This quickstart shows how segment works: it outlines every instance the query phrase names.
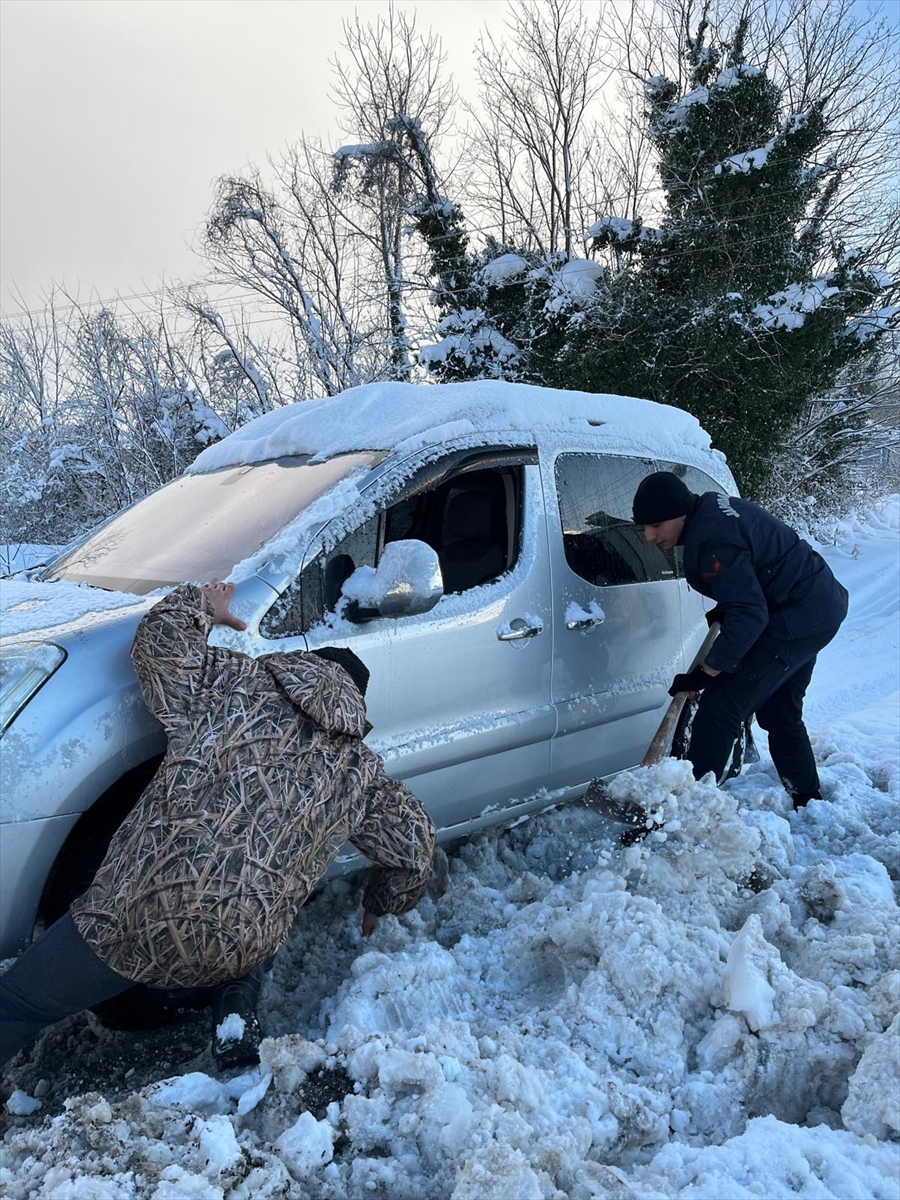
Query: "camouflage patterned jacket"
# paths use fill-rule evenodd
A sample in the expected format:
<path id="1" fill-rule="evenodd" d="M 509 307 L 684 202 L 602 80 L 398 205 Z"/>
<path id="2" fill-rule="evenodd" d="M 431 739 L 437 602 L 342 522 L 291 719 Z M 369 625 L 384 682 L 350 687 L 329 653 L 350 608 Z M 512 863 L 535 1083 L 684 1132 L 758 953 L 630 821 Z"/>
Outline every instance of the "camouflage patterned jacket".
<path id="1" fill-rule="evenodd" d="M 155 777 L 116 834 L 90 887 L 71 907 L 75 924 L 87 943 L 107 965 L 128 979 L 166 988 L 210 985 L 241 977 L 276 951 L 287 937 L 297 913 L 347 839 L 374 862 L 363 906 L 376 915 L 406 912 L 418 902 L 429 878 L 434 844 L 434 823 L 405 786 L 386 776 L 381 759 L 362 742 L 366 708 L 358 690 L 342 667 L 301 651 L 254 658 L 206 644 L 212 612 L 199 588 L 188 585 L 176 589 L 146 614 L 135 635 L 132 656 L 144 700 L 169 735 L 167 753 Z"/>

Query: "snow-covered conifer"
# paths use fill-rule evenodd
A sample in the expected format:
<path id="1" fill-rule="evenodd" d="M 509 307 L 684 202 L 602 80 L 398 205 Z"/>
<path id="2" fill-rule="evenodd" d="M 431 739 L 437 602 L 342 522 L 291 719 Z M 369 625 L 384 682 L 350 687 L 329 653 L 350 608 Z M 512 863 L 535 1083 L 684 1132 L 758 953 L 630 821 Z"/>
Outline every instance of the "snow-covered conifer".
<path id="1" fill-rule="evenodd" d="M 875 360 L 881 336 L 896 318 L 884 296 L 893 286 L 883 271 L 868 261 L 864 246 L 853 251 L 825 243 L 825 219 L 840 182 L 841 164 L 822 152 L 828 138 L 827 105 L 816 101 L 805 113 L 784 113 L 780 93 L 763 69 L 743 61 L 747 24 L 742 20 L 730 47 L 707 45 L 705 21 L 688 44 L 688 87 L 682 91 L 663 76 L 647 80 L 647 122 L 657 152 L 665 206 L 653 232 L 640 223 L 604 217 L 587 232 L 596 251 L 612 246 L 625 264 L 600 301 L 590 308 L 563 364 L 571 385 L 602 391 L 627 391 L 678 405 L 696 414 L 728 456 L 745 491 L 757 495 L 764 489 L 774 459 L 790 442 L 813 397 L 824 393 L 852 365 Z"/>

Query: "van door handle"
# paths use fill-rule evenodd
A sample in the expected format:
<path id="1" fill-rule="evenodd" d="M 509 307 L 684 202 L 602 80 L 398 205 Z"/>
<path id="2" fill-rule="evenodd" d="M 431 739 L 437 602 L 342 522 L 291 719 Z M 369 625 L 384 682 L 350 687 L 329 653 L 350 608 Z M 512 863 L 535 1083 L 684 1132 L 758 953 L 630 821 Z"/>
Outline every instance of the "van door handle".
<path id="1" fill-rule="evenodd" d="M 510 622 L 508 628 L 497 629 L 497 639 L 503 641 L 510 641 L 537 637 L 543 630 L 543 624 L 530 624 L 521 618 L 515 618 Z"/>
<path id="2" fill-rule="evenodd" d="M 583 618 L 566 621 L 566 628 L 571 631 L 585 631 L 600 625 L 604 622 L 605 617 L 601 616 L 592 616 Z"/>

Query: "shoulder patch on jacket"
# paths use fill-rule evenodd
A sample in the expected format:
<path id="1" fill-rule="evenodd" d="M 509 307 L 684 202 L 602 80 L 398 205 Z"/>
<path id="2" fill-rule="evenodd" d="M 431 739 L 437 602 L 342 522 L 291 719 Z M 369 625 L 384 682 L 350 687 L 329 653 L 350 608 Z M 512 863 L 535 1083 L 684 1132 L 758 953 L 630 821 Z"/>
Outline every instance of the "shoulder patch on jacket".
<path id="1" fill-rule="evenodd" d="M 707 556 L 702 565 L 701 572 L 703 578 L 709 580 L 715 579 L 723 569 L 722 563 L 714 553 Z"/>
<path id="2" fill-rule="evenodd" d="M 719 493 L 716 498 L 718 506 L 724 515 L 734 518 L 740 519 L 740 515 L 731 505 L 729 497 Z"/>

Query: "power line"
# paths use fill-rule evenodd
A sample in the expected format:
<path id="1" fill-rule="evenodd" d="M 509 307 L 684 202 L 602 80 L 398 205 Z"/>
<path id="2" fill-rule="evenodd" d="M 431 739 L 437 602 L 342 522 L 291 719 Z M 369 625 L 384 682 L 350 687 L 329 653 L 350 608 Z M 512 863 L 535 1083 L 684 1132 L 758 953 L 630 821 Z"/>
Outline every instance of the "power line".
<path id="1" fill-rule="evenodd" d="M 56 312 L 62 312 L 80 309 L 84 307 L 104 307 L 123 301 L 141 299 L 163 295 L 170 290 L 169 286 L 165 285 L 156 290 L 122 295 L 117 295 L 113 298 L 84 301 L 71 301 L 66 304 L 58 305 L 49 300 L 42 308 L 28 309 L 19 309 L 13 312 L 0 311 L 0 319 L 10 319 L 43 315 L 49 310 Z"/>
<path id="2" fill-rule="evenodd" d="M 170 301 L 163 308 L 170 311 L 182 307 L 176 302 L 172 301 L 171 296 L 177 288 L 191 285 L 176 284 L 174 285 L 162 285 L 160 288 L 140 293 L 117 294 L 106 299 L 98 298 L 85 301 L 77 300 L 62 304 L 56 304 L 51 300 L 41 307 L 28 309 L 19 309 L 12 311 L 0 310 L 0 319 L 10 320 L 44 316 L 49 311 L 61 313 L 83 309 L 112 307 L 129 301 L 165 297 Z M 144 311 L 155 311 L 149 304 Z M 222 299 L 231 300 L 230 294 L 226 294 Z M 235 284 L 213 286 L 226 286 L 233 289 Z"/>

